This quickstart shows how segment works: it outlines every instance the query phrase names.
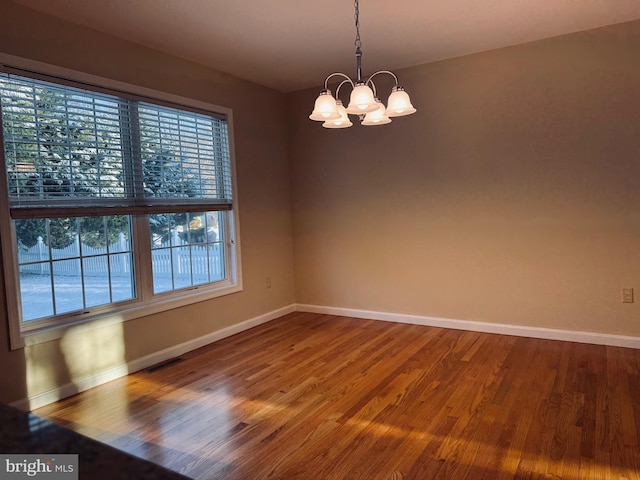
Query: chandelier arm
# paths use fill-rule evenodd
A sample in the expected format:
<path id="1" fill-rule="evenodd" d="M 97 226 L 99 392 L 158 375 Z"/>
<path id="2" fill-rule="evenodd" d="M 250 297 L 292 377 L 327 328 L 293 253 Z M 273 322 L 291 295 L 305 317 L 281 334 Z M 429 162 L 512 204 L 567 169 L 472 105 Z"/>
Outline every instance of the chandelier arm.
<path id="1" fill-rule="evenodd" d="M 373 84 L 372 80 L 374 76 L 381 74 L 385 74 L 385 73 L 390 75 L 394 78 L 396 87 L 399 86 L 399 82 L 398 78 L 393 72 L 386 70 L 382 70 L 376 72 L 369 76 L 369 77 L 366 82 L 368 85 L 370 82 L 373 86 Z"/>
<path id="2" fill-rule="evenodd" d="M 337 101 L 338 100 L 340 88 L 346 83 L 352 84 L 351 85 L 353 89 L 354 85 L 353 82 L 350 78 L 347 77 L 347 79 L 343 80 L 338 86 L 337 85 L 335 97 Z"/>
<path id="3" fill-rule="evenodd" d="M 352 80 L 346 74 L 339 72 L 335 72 L 326 77 L 324 84 L 324 89 L 327 90 L 328 88 L 328 83 L 330 79 L 331 78 L 335 76 L 340 76 L 345 78 L 346 80 L 343 81 L 340 85 L 341 87 L 342 83 L 343 83 L 347 82 L 351 84 L 352 88 L 354 87 L 354 84 Z"/>
<path id="4" fill-rule="evenodd" d="M 377 92 L 375 84 L 371 79 L 371 77 L 364 83 L 369 86 L 372 89 L 374 98 L 377 98 Z"/>

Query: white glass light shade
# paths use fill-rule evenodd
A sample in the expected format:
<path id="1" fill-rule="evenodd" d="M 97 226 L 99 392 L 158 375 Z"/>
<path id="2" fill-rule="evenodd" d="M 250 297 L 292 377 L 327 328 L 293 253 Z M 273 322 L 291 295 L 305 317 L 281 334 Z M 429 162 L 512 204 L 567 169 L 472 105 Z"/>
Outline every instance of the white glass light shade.
<path id="1" fill-rule="evenodd" d="M 341 118 L 337 106 L 336 101 L 329 90 L 322 90 L 320 93 L 315 102 L 314 109 L 309 118 L 316 121 L 324 121 Z"/>
<path id="2" fill-rule="evenodd" d="M 401 86 L 394 86 L 387 103 L 386 113 L 388 117 L 397 117 L 411 114 L 416 112 L 416 110 L 411 103 L 409 96 Z"/>
<path id="3" fill-rule="evenodd" d="M 347 128 L 353 125 L 349 118 L 345 108 L 340 100 L 336 100 L 337 109 L 341 116 L 338 119 L 328 120 L 321 125 L 326 128 Z"/>
<path id="4" fill-rule="evenodd" d="M 375 111 L 367 113 L 362 121 L 362 125 L 368 126 L 375 125 L 381 125 L 390 123 L 391 119 L 386 115 L 384 106 L 380 100 L 376 99 L 378 107 Z"/>
<path id="5" fill-rule="evenodd" d="M 351 92 L 349 105 L 346 109 L 347 113 L 357 115 L 363 114 L 377 110 L 377 107 L 373 92 L 370 87 L 363 83 L 358 83 Z"/>

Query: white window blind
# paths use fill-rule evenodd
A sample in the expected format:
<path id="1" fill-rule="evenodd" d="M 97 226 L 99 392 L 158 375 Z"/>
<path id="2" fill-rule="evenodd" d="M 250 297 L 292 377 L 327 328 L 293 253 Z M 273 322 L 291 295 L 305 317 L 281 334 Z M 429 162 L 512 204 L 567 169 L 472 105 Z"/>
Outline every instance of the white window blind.
<path id="1" fill-rule="evenodd" d="M 137 103 L 140 132 L 140 144 L 144 181 L 144 197 L 149 198 L 180 199 L 189 198 L 206 199 L 223 203 L 231 203 L 232 189 L 227 126 L 226 121 L 162 106 L 145 103 Z"/>
<path id="2" fill-rule="evenodd" d="M 233 199 L 227 121 L 218 114 L 191 111 L 150 103 L 145 99 L 48 82 L 42 79 L 0 72 L 5 157 L 11 214 L 14 219 L 35 216 L 73 216 L 165 212 L 179 212 L 198 208 L 204 211 L 231 209 Z"/>

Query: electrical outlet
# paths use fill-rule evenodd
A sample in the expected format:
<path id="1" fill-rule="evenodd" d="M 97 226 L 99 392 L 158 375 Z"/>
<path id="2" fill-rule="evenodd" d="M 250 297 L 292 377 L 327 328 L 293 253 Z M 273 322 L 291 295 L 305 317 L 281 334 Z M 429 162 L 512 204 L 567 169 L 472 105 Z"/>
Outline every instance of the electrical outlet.
<path id="1" fill-rule="evenodd" d="M 634 303 L 633 288 L 622 288 L 622 303 Z"/>
<path id="2" fill-rule="evenodd" d="M 265 280 L 266 288 L 269 289 L 272 287 L 272 281 L 270 276 L 267 276 Z"/>

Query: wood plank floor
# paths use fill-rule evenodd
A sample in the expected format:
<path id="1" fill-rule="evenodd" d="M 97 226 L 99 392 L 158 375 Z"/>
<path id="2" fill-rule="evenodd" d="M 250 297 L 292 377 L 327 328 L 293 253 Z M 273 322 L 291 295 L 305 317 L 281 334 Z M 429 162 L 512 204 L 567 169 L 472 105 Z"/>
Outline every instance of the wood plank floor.
<path id="1" fill-rule="evenodd" d="M 197 479 L 425 479 L 640 479 L 640 351 L 618 348 L 486 334 L 305 313 L 295 313 L 182 356 L 183 361 L 151 373 L 139 372 L 37 410 L 36 414 L 121 449 Z"/>

